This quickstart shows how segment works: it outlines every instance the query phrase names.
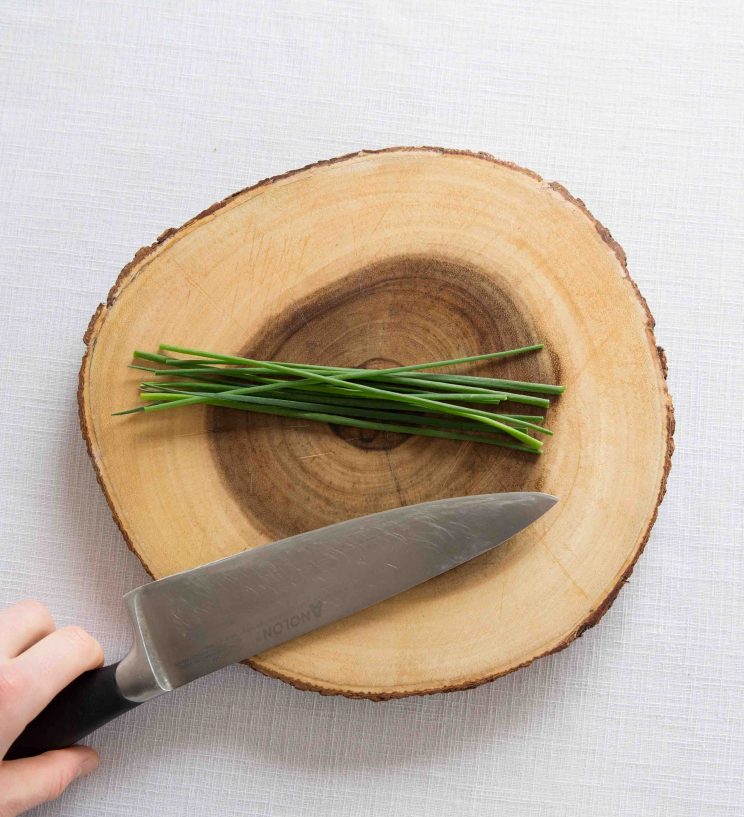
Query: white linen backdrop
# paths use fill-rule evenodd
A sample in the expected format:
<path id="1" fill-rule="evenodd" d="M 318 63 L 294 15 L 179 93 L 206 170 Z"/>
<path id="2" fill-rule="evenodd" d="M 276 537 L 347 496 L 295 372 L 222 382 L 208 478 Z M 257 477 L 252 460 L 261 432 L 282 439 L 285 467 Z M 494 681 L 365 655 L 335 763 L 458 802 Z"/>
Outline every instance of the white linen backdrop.
<path id="1" fill-rule="evenodd" d="M 667 350 L 679 429 L 669 490 L 645 554 L 610 613 L 570 649 L 473 691 L 377 704 L 299 692 L 241 667 L 230 668 L 140 709 L 99 731 L 90 740 L 102 753 L 102 769 L 35 814 L 73 816 L 384 815 L 725 816 L 744 814 L 744 556 L 742 494 L 744 287 L 744 7 L 739 0 L 697 0 L 394 2 L 114 0 L 5 0 L 0 7 L 0 385 L 0 604 L 35 595 L 48 603 L 60 624 L 79 622 L 96 634 L 113 660 L 128 647 L 128 627 L 120 596 L 148 578 L 113 524 L 81 443 L 75 407 L 76 377 L 87 319 L 137 248 L 233 191 L 273 174 L 349 151 L 398 144 L 431 144 L 487 151 L 564 183 L 612 232 L 628 253 L 630 269 L 657 319 L 657 339 Z"/>

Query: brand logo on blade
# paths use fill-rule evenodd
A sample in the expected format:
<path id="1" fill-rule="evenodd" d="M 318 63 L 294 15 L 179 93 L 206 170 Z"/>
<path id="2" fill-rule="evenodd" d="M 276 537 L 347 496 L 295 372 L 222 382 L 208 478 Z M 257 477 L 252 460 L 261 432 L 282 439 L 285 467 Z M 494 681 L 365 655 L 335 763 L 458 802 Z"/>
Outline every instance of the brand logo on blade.
<path id="1" fill-rule="evenodd" d="M 264 626 L 261 632 L 260 640 L 272 639 L 283 634 L 288 633 L 304 624 L 308 624 L 321 617 L 323 602 L 319 601 L 311 605 L 306 609 L 299 613 L 275 622 L 269 626 Z"/>

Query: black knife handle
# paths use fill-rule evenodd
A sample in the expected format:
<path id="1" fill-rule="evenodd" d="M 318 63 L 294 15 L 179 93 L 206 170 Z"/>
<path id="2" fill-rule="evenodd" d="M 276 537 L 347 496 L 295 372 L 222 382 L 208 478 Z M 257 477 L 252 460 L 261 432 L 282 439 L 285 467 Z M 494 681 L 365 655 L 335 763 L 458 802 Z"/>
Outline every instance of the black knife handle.
<path id="1" fill-rule="evenodd" d="M 123 696 L 117 684 L 115 674 L 118 663 L 85 672 L 59 693 L 36 718 L 31 721 L 12 745 L 5 756 L 6 761 L 32 756 L 53 749 L 65 748 L 76 743 L 103 725 L 139 705 Z"/>

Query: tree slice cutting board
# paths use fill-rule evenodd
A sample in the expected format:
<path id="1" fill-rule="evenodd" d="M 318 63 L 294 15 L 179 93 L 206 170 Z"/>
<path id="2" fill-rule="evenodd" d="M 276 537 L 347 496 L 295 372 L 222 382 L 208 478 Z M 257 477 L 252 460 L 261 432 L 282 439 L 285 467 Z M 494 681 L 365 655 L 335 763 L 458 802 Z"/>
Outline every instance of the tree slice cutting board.
<path id="1" fill-rule="evenodd" d="M 486 155 L 427 148 L 400 148 L 351 155 L 269 179 L 224 200 L 137 253 L 91 320 L 79 388 L 81 426 L 101 485 L 126 541 L 155 579 L 305 530 L 397 506 L 452 496 L 501 491 L 538 490 L 558 495 L 561 503 L 541 520 L 499 549 L 387 602 L 249 660 L 250 666 L 304 689 L 377 699 L 472 687 L 562 648 L 601 618 L 628 577 L 649 536 L 664 491 L 672 453 L 673 413 L 666 385 L 664 353 L 655 345 L 652 316 L 627 271 L 624 253 L 603 226 L 561 186 Z M 555 433 L 539 457 L 477 444 L 376 433 L 205 407 L 112 418 L 111 412 L 137 404 L 138 373 L 128 368 L 133 348 L 153 350 L 162 342 L 273 359 L 347 366 L 407 364 L 515 347 L 545 341 L 544 352 L 466 371 L 567 384 L 567 391 L 549 410 L 548 423 Z"/>

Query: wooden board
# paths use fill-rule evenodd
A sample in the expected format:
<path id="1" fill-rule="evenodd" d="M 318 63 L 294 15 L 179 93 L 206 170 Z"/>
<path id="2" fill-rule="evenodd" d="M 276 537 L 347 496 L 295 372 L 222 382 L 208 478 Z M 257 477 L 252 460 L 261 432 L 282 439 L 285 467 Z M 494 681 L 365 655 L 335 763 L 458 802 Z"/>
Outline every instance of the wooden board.
<path id="1" fill-rule="evenodd" d="M 543 490 L 561 497 L 558 508 L 502 548 L 383 604 L 249 660 L 252 667 L 306 689 L 375 699 L 472 687 L 564 647 L 599 619 L 611 604 L 644 547 L 664 492 L 672 452 L 673 412 L 665 381 L 665 360 L 654 339 L 652 317 L 626 269 L 624 252 L 581 203 L 559 185 L 486 155 L 426 148 L 402 148 L 350 155 L 264 181 L 225 200 L 138 252 L 91 320 L 79 388 L 81 424 L 96 471 L 122 535 L 156 579 L 282 537 L 367 513 L 442 497 L 498 491 Z M 110 412 L 136 404 L 138 374 L 127 367 L 133 348 L 154 349 L 163 342 L 270 358 L 341 365 L 405 364 L 509 348 L 540 340 L 550 351 L 471 371 L 568 385 L 547 419 L 556 433 L 540 458 L 475 444 L 345 430 L 288 419 L 204 408 L 113 418 Z"/>

